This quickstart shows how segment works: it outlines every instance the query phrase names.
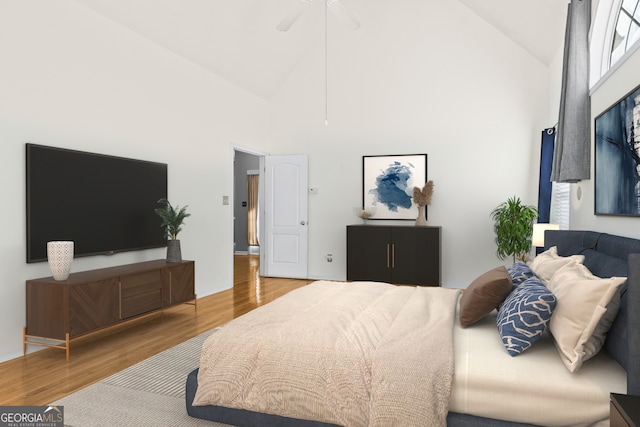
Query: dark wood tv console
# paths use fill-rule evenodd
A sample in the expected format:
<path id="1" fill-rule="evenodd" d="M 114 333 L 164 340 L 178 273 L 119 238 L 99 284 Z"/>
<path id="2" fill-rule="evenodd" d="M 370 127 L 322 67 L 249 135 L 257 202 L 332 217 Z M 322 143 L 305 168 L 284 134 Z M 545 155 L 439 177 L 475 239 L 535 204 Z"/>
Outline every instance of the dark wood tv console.
<path id="1" fill-rule="evenodd" d="M 64 281 L 57 281 L 50 277 L 26 281 L 26 326 L 23 330 L 23 352 L 26 356 L 27 344 L 63 349 L 66 351 L 66 359 L 69 360 L 69 346 L 71 340 L 177 304 L 186 303 L 193 304 L 197 313 L 195 286 L 194 261 L 184 261 L 171 264 L 162 259 L 120 266 L 73 273 Z"/>

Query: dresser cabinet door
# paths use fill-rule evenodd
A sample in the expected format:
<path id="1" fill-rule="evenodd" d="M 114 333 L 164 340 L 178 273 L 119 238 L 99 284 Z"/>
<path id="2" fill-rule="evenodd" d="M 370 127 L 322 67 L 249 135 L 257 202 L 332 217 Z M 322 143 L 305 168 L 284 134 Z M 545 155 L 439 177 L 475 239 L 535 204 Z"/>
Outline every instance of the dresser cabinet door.
<path id="1" fill-rule="evenodd" d="M 163 274 L 163 306 L 166 307 L 170 305 L 177 304 L 195 299 L 194 278 L 194 263 L 191 261 L 185 261 L 171 266 L 164 269 Z"/>
<path id="2" fill-rule="evenodd" d="M 67 288 L 58 283 L 49 283 L 38 280 L 28 280 L 26 284 L 27 328 L 27 334 L 55 339 L 64 340 L 68 331 L 68 295 Z"/>
<path id="3" fill-rule="evenodd" d="M 75 337 L 94 330 L 115 324 L 120 320 L 119 311 L 119 284 L 116 278 L 73 286 L 69 290 L 69 332 L 71 338 Z"/>
<path id="4" fill-rule="evenodd" d="M 394 227 L 393 232 L 393 260 L 392 283 L 431 286 L 440 286 L 440 227 Z"/>
<path id="5" fill-rule="evenodd" d="M 374 281 L 391 282 L 392 278 L 392 263 L 391 228 L 382 226 L 347 226 L 347 280 L 356 281 Z"/>

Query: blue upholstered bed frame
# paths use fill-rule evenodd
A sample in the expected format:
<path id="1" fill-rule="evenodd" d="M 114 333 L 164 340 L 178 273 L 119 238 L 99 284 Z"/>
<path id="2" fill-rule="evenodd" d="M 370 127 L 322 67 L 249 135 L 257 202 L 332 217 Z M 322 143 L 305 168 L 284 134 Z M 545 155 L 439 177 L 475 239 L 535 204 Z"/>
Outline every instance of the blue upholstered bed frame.
<path id="1" fill-rule="evenodd" d="M 604 349 L 627 371 L 627 394 L 640 395 L 640 309 L 635 309 L 635 304 L 640 302 L 640 240 L 591 231 L 569 231 L 547 230 L 545 234 L 545 249 L 556 246 L 561 257 L 580 253 L 585 256 L 584 264 L 594 274 L 600 277 L 623 276 L 628 277 L 627 283 L 621 288 L 621 308 L 607 338 Z M 192 416 L 234 425 L 249 426 L 308 427 L 325 427 L 334 425 L 312 421 L 305 421 L 248 411 L 210 406 L 204 407 L 195 407 L 191 405 L 197 388 L 197 369 L 187 377 L 186 390 L 186 404 L 188 413 Z M 524 427 L 529 425 L 477 417 L 464 414 L 449 413 L 447 421 L 449 427 L 495 427 L 518 426 Z"/>

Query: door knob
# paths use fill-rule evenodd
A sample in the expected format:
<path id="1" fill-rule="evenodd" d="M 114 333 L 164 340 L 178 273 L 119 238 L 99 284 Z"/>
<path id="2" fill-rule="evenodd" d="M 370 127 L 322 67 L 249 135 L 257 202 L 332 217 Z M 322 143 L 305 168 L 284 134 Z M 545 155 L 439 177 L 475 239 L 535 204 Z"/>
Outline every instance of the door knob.
<path id="1" fill-rule="evenodd" d="M 302 225 L 306 225 L 306 222 L 305 221 L 301 221 L 300 224 Z"/>

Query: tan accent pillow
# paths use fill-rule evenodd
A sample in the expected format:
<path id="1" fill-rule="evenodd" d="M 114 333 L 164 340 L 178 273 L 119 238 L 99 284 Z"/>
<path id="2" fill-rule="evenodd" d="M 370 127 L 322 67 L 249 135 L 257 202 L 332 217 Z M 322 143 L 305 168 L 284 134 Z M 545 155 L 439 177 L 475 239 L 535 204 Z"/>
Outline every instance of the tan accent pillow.
<path id="1" fill-rule="evenodd" d="M 464 290 L 460 299 L 459 317 L 461 325 L 465 327 L 469 326 L 485 317 L 489 313 L 500 305 L 506 298 L 513 288 L 513 284 L 505 266 L 499 266 L 483 274 L 477 278 Z"/>
<path id="2" fill-rule="evenodd" d="M 626 281 L 625 277 L 600 278 L 594 275 L 582 264 L 572 262 L 556 272 L 547 285 L 548 289 L 556 296 L 557 302 L 556 307 L 549 324 L 549 329 L 552 335 L 563 362 L 570 372 L 575 372 L 582 366 L 583 362 L 597 353 L 602 347 L 596 347 L 591 339 L 606 312 L 609 304 L 616 295 L 619 287 Z"/>
<path id="3" fill-rule="evenodd" d="M 556 245 L 546 251 L 541 253 L 534 258 L 529 265 L 529 266 L 539 279 L 546 283 L 550 280 L 554 273 L 564 266 L 572 261 L 574 261 L 581 264 L 584 260 L 584 255 L 574 255 L 567 257 L 558 256 Z"/>

